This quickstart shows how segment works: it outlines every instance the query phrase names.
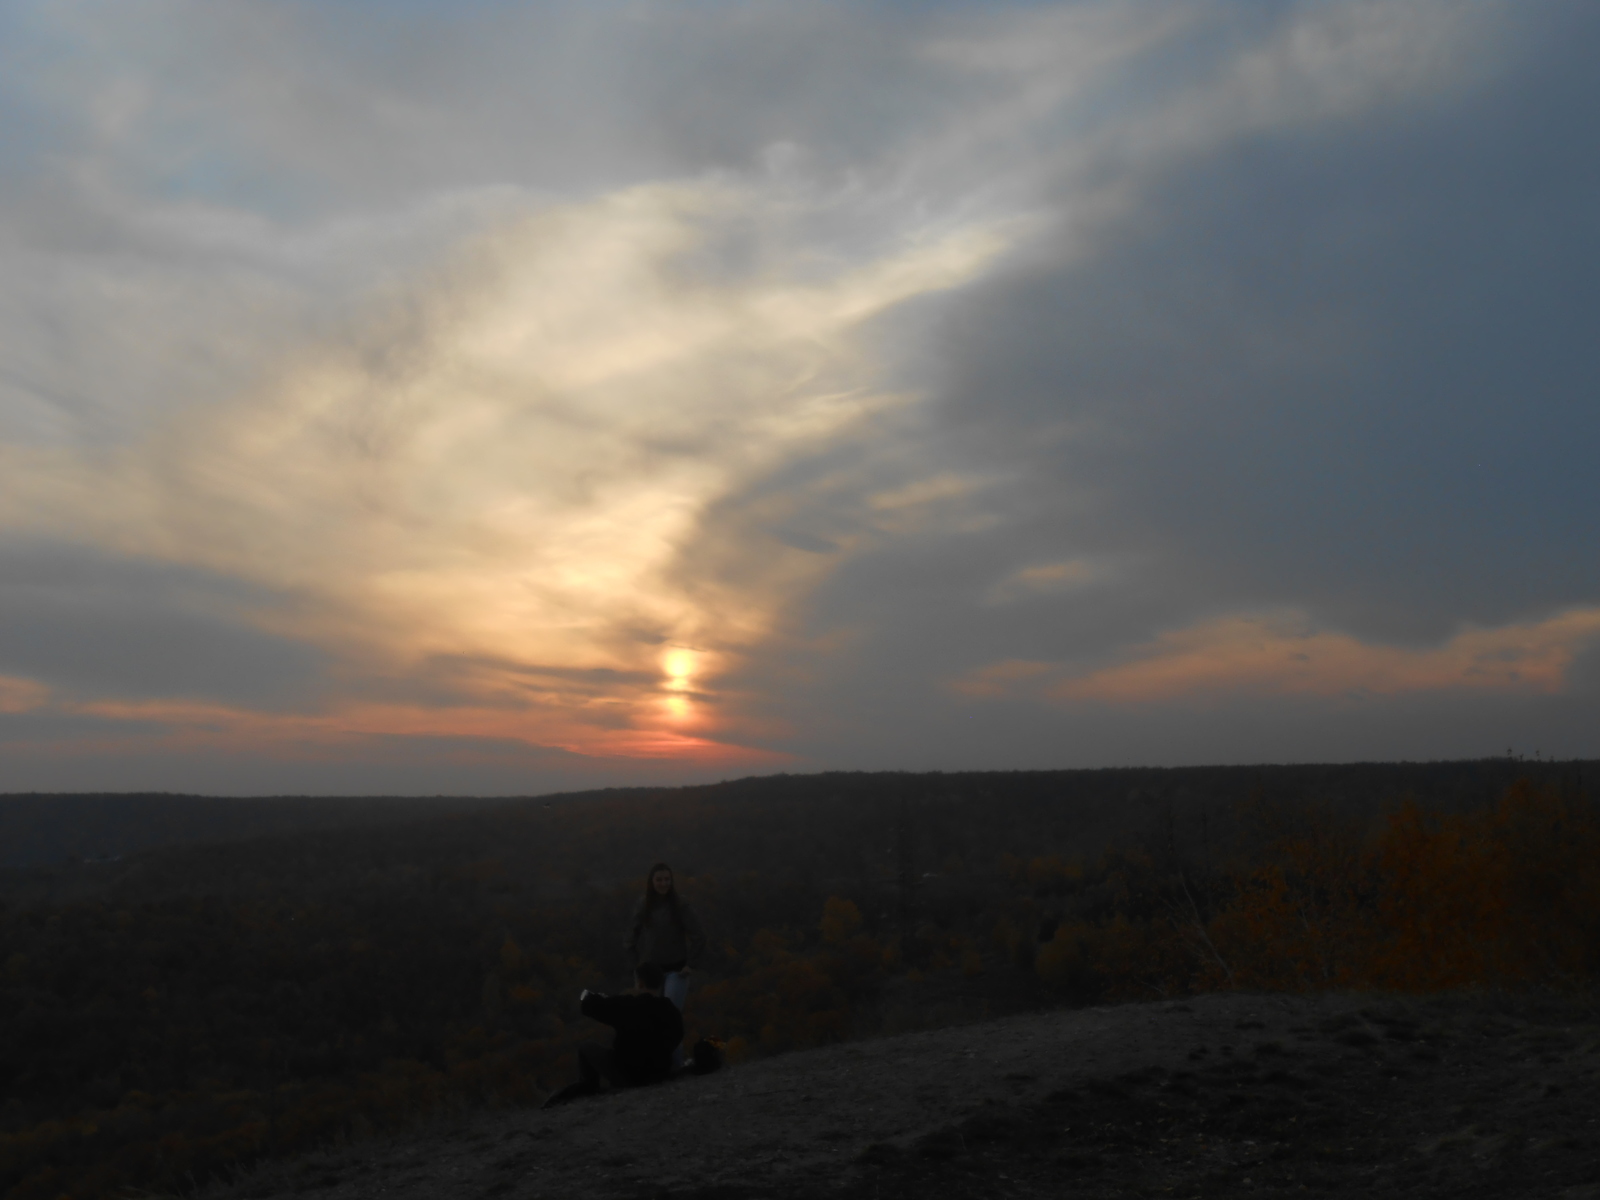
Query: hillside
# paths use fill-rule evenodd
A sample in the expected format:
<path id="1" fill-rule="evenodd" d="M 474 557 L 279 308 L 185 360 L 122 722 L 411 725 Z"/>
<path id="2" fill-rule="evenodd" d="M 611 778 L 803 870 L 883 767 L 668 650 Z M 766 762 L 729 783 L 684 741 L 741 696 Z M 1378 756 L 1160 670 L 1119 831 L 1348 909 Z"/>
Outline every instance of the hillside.
<path id="1" fill-rule="evenodd" d="M 399 1138 L 371 1140 L 267 1166 L 203 1200 L 399 1200 L 497 1196 L 691 1200 L 939 1197 L 1323 1196 L 1596 1197 L 1600 1188 L 1600 1015 L 1592 1005 L 1468 994 L 1421 1000 L 1345 993 L 1308 997 L 1218 994 L 1183 1001 L 1054 1011 L 801 1052 L 651 1089 L 605 1094 L 550 1111 L 517 1109 L 463 1116 Z"/>
<path id="2" fill-rule="evenodd" d="M 443 1110 L 534 1102 L 570 1073 L 576 1043 L 594 1034 L 574 1003 L 580 987 L 622 987 L 628 975 L 622 936 L 647 864 L 664 857 L 711 935 L 686 1018 L 690 1032 L 724 1036 L 736 1063 L 1046 1008 L 1247 990 L 1293 993 L 1367 989 L 1428 993 L 1470 987 L 1580 991 L 1600 979 L 1600 811 L 1583 787 L 1583 765 L 1492 762 L 936 775 L 779 776 L 692 788 L 623 790 L 543 798 L 439 816 L 148 851 L 120 862 L 10 873 L 0 894 L 0 1187 L 7 1200 L 110 1200 L 375 1132 L 403 1131 Z"/>

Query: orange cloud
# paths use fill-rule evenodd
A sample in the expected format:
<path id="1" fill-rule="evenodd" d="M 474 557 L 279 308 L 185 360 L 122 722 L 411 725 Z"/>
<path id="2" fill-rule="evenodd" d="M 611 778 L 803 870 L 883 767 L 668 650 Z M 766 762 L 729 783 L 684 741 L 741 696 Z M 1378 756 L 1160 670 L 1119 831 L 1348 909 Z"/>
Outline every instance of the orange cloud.
<path id="1" fill-rule="evenodd" d="M 1343 633 L 1309 630 L 1303 618 L 1246 615 L 1227 617 L 1163 635 L 1131 651 L 1126 662 L 1077 675 L 1058 663 L 1010 660 L 983 667 L 951 683 L 958 694 L 984 699 L 1024 693 L 1055 701 L 1099 701 L 1120 704 L 1169 700 L 1188 696 L 1234 694 L 1324 696 L 1456 691 L 1557 693 L 1563 688 L 1565 673 L 1578 653 L 1600 638 L 1600 608 L 1581 608 L 1542 621 L 1490 629 L 1467 629 L 1434 649 L 1415 649 L 1369 643 Z"/>
<path id="2" fill-rule="evenodd" d="M 532 711 L 465 707 L 445 709 L 386 704 L 356 706 L 326 715 L 269 714 L 214 705 L 161 702 L 118 703 L 100 702 L 72 707 L 74 712 L 114 720 L 163 723 L 174 731 L 165 739 L 168 744 L 291 752 L 330 749 L 349 739 L 377 736 L 414 736 L 516 741 L 536 747 L 558 748 L 589 757 L 664 758 L 712 763 L 772 763 L 787 761 L 787 756 L 671 731 L 633 728 L 603 729 L 586 722 Z"/>
<path id="3" fill-rule="evenodd" d="M 129 732 L 106 731 L 90 736 L 70 735 L 58 748 L 74 750 L 235 750 L 278 755 L 287 759 L 320 758 L 359 738 L 408 736 L 518 742 L 532 747 L 560 749 L 590 758 L 669 758 L 679 761 L 748 766 L 788 763 L 792 756 L 671 729 L 605 727 L 592 711 L 561 712 L 535 705 L 493 707 L 468 705 L 447 707 L 376 703 L 348 705 L 326 713 L 272 713 L 219 704 L 179 700 L 77 701 L 54 696 L 49 689 L 31 680 L 0 677 L 0 713 L 43 712 L 129 724 Z M 147 732 L 152 724 L 162 731 Z"/>
<path id="4" fill-rule="evenodd" d="M 0 713 L 19 713 L 36 710 L 49 702 L 49 690 L 43 685 L 25 678 L 0 676 Z"/>

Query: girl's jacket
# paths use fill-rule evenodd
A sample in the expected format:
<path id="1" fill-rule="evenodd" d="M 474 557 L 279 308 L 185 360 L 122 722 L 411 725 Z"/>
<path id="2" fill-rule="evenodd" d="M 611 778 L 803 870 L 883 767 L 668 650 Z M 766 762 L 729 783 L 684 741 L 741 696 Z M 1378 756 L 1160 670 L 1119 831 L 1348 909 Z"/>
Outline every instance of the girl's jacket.
<path id="1" fill-rule="evenodd" d="M 668 971 L 696 965 L 705 949 L 705 935 L 698 919 L 690 907 L 680 901 L 679 910 L 682 920 L 682 929 L 674 920 L 669 905 L 659 902 L 645 918 L 646 901 L 640 900 L 625 939 L 625 945 L 634 963 L 651 962 Z"/>

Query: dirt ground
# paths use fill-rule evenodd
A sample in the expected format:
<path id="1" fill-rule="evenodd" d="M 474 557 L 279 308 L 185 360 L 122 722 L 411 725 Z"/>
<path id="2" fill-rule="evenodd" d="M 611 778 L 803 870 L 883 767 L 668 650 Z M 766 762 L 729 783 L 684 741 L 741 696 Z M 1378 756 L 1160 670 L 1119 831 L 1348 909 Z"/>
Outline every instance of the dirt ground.
<path id="1" fill-rule="evenodd" d="M 1184 1001 L 1042 1012 L 787 1055 L 649 1089 L 605 1094 L 553 1110 L 489 1111 L 264 1167 L 230 1186 L 208 1189 L 207 1200 L 507 1198 L 617 1197 L 626 1200 L 772 1200 L 1015 1197 L 1436 1196 L 1600 1200 L 1600 1014 L 1591 1003 L 1471 995 L 1421 999 L 1348 995 L 1300 997 L 1227 994 Z"/>

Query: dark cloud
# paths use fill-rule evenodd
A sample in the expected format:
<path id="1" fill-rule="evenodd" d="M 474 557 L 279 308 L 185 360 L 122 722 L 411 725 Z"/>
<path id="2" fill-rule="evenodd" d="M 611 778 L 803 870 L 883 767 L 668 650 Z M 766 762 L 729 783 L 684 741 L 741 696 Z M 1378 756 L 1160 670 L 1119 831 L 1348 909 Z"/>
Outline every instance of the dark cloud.
<path id="1" fill-rule="evenodd" d="M 124 699 L 173 698 L 227 702 L 266 708 L 313 703 L 322 683 L 325 655 L 309 645 L 265 633 L 248 618 L 284 605 L 284 597 L 197 569 L 121 558 L 81 547 L 14 542 L 0 545 L 0 673 L 33 679 L 69 696 Z"/>
<path id="2" fill-rule="evenodd" d="M 1288 698 L 1200 708 L 1172 701 L 1113 711 L 953 699 L 942 686 L 970 665 L 1014 658 L 1096 664 L 1154 636 L 1230 612 L 1295 610 L 1319 625 L 1391 646 L 1435 646 L 1464 626 L 1531 621 L 1600 599 L 1600 560 L 1582 548 L 1600 543 L 1600 478 L 1588 463 L 1600 438 L 1600 222 L 1600 159 L 1578 150 L 1592 140 L 1600 89 L 1589 63 L 1600 40 L 1600 16 L 1570 4 L 1544 11 L 1518 26 L 1517 54 L 1477 85 L 1385 114 L 1251 132 L 1180 160 L 1144 180 L 1134 203 L 1087 248 L 1037 246 L 1033 261 L 950 299 L 916 373 L 937 395 L 916 453 L 1002 482 L 972 505 L 991 519 L 982 529 L 926 529 L 855 558 L 811 599 L 795 648 L 775 647 L 775 678 L 795 668 L 786 655 L 848 630 L 850 647 L 795 724 L 819 731 L 815 752 L 826 761 L 962 766 L 1471 754 L 1546 737 L 1575 753 L 1591 750 L 1592 698 L 1380 696 L 1346 704 Z M 1107 564 L 1101 580 L 988 604 L 997 580 L 1028 566 L 1078 559 Z"/>
<path id="3" fill-rule="evenodd" d="M 50 70 L 96 91 L 117 80 L 160 85 L 141 94 L 111 138 L 92 110 L 57 125 L 57 149 L 106 156 L 126 181 L 175 197 L 235 205 L 291 220 L 319 210 L 363 209 L 402 194 L 513 184 L 567 197 L 648 180 L 751 165 L 774 142 L 801 142 L 835 168 L 855 167 L 912 128 L 934 126 L 961 106 L 946 72 L 932 69 L 914 53 L 919 37 L 953 18 L 944 6 L 882 6 L 564 3 L 417 5 L 290 3 L 269 8 L 178 2 L 164 5 L 164 21 L 102 5 L 29 31 L 31 45 L 50 45 Z M 33 60 L 19 56 L 15 71 L 32 78 Z"/>
<path id="4" fill-rule="evenodd" d="M 1600 537 L 1600 478 L 1585 465 L 1600 432 L 1600 362 L 1592 352 L 1600 321 L 1600 159 L 1573 151 L 1591 135 L 1600 96 L 1589 62 L 1600 20 L 1572 9 L 1513 73 L 1456 100 L 1380 120 L 1248 137 L 1168 174 L 1089 262 L 998 281 L 961 298 L 941 341 L 947 375 L 941 430 L 990 462 L 1024 472 L 1041 508 L 1062 500 L 1058 542 L 1092 553 L 1132 552 L 1161 560 L 1160 578 L 1140 580 L 1173 593 L 1167 619 L 1225 604 L 1299 604 L 1350 630 L 1383 638 L 1437 638 L 1462 619 L 1494 624 L 1600 595 L 1600 561 L 1572 550 Z M 1042 452 L 1034 447 L 1042 430 L 1070 430 Z"/>

